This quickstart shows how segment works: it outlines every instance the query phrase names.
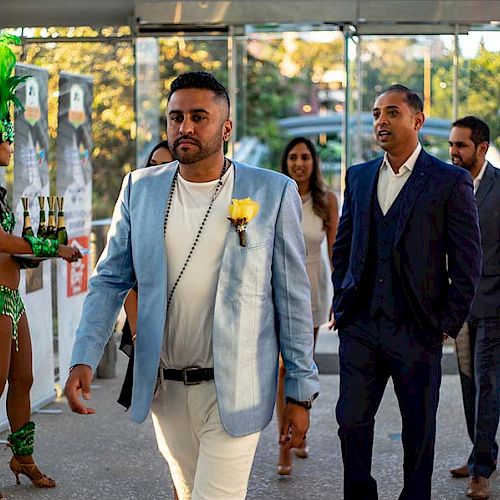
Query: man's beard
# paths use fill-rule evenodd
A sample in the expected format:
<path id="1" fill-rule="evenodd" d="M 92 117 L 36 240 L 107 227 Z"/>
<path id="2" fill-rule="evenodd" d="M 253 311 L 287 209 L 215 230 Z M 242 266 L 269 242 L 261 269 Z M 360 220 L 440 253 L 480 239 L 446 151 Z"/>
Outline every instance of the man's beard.
<path id="1" fill-rule="evenodd" d="M 454 157 L 456 158 L 452 158 L 452 163 L 456 166 L 463 168 L 470 172 L 471 172 L 475 169 L 477 161 L 473 163 L 473 160 L 469 162 L 464 162 L 463 158 Z"/>
<path id="2" fill-rule="evenodd" d="M 190 164 L 199 162 L 213 155 L 221 150 L 223 142 L 221 133 L 216 133 L 205 145 L 195 138 L 183 137 L 175 140 L 171 146 L 172 153 L 175 159 L 184 164 Z M 196 145 L 194 149 L 183 150 L 177 145 L 183 140 L 187 140 Z"/>

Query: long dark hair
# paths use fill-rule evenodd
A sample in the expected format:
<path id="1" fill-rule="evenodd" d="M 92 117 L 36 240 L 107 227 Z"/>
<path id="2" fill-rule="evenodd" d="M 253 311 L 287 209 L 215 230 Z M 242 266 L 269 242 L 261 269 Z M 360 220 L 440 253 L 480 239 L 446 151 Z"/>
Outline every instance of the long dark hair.
<path id="1" fill-rule="evenodd" d="M 317 153 L 315 146 L 309 139 L 302 137 L 295 137 L 287 145 L 284 150 L 281 162 L 281 172 L 291 178 L 291 176 L 288 170 L 287 161 L 290 151 L 297 145 L 302 143 L 306 145 L 311 155 L 313 162 L 313 169 L 310 177 L 309 184 L 313 205 L 313 212 L 323 220 L 323 227 L 327 229 L 330 225 L 327 197 L 327 188 L 322 176 Z"/>
<path id="2" fill-rule="evenodd" d="M 151 165 L 151 161 L 154 154 L 158 149 L 163 148 L 169 151 L 170 153 L 170 147 L 169 149 L 168 141 L 161 141 L 152 149 L 145 164 L 145 167 L 150 167 Z"/>

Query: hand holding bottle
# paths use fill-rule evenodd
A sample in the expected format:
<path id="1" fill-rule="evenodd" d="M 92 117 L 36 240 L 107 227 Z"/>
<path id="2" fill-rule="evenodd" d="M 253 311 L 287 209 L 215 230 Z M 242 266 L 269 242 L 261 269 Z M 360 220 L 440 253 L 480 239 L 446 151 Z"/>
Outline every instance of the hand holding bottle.
<path id="1" fill-rule="evenodd" d="M 71 246 L 63 245 L 59 245 L 58 250 L 58 256 L 70 263 L 76 262 L 78 260 L 82 258 L 82 254 L 78 248 Z"/>

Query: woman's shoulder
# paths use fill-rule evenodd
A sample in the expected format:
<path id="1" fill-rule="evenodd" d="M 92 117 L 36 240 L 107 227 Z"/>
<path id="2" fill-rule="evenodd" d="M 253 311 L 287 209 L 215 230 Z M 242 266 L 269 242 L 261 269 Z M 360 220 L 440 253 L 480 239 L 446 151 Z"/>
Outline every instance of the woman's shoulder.
<path id="1" fill-rule="evenodd" d="M 330 188 L 326 188 L 326 200 L 329 208 L 338 208 L 338 200 L 336 194 Z"/>

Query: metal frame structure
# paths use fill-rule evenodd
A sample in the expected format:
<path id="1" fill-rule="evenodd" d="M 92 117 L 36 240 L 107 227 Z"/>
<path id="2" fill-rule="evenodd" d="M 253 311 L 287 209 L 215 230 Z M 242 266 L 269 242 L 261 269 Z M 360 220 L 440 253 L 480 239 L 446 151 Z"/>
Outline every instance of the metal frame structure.
<path id="1" fill-rule="evenodd" d="M 144 27 L 148 25 L 169 26 L 199 26 L 205 29 L 209 26 L 233 26 L 250 24 L 326 22 L 356 25 L 373 33 L 381 25 L 402 23 L 414 25 L 417 30 L 427 29 L 421 24 L 478 24 L 500 21 L 500 1 L 496 0 L 287 0 L 195 0 L 100 0 L 87 0 L 84 5 L 78 0 L 25 0 L 21 2 L 13 0 L 3 0 L 1 7 L 0 27 L 35 26 L 73 26 L 86 25 L 97 26 L 124 25 Z"/>

